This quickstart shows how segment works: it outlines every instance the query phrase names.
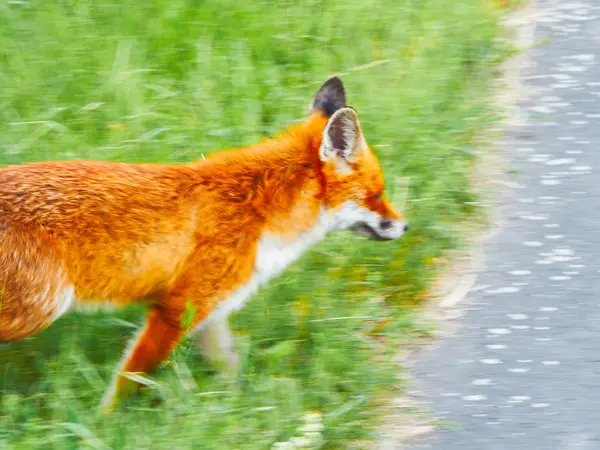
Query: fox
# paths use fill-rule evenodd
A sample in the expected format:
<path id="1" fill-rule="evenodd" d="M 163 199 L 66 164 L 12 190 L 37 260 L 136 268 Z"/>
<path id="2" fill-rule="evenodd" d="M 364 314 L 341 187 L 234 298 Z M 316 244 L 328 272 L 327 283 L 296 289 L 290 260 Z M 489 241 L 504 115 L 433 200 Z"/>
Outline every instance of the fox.
<path id="1" fill-rule="evenodd" d="M 223 150 L 196 161 L 175 164 L 106 162 L 97 160 L 38 162 L 0 167 L 0 343 L 20 340 L 41 332 L 76 305 L 107 301 L 117 306 L 140 302 L 147 306 L 146 323 L 130 344 L 99 406 L 109 412 L 141 387 L 128 373 L 149 374 L 167 359 L 185 335 L 190 332 L 207 360 L 222 361 L 225 367 L 235 371 L 238 361 L 227 316 L 242 307 L 253 294 L 331 232 L 349 231 L 372 240 L 387 241 L 402 237 L 409 225 L 386 197 L 384 178 L 378 159 L 365 140 L 356 110 L 346 104 L 346 91 L 340 77 L 330 77 L 318 90 L 305 117 L 282 132 L 248 147 Z M 190 310 L 194 312 L 185 327 L 182 319 Z"/>

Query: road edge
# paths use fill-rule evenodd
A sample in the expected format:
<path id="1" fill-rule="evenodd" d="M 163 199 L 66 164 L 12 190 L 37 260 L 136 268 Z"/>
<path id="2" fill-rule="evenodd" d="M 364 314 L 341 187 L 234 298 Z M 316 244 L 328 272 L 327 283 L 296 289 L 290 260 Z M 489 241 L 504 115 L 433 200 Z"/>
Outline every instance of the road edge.
<path id="1" fill-rule="evenodd" d="M 405 348 L 396 360 L 402 371 L 401 377 L 405 390 L 386 405 L 387 412 L 375 447 L 379 450 L 400 450 L 416 440 L 436 430 L 436 420 L 430 413 L 423 411 L 406 386 L 412 385 L 410 365 L 415 352 L 433 348 L 438 340 L 454 333 L 458 327 L 454 320 L 461 315 L 460 308 L 477 282 L 478 276 L 485 268 L 485 244 L 503 227 L 497 199 L 499 189 L 510 187 L 504 168 L 509 157 L 504 134 L 510 129 L 522 126 L 527 122 L 527 115 L 518 104 L 529 94 L 525 91 L 522 76 L 522 69 L 532 62 L 528 51 L 535 46 L 536 19 L 538 8 L 538 0 L 528 0 L 525 4 L 505 17 L 503 25 L 512 44 L 518 49 L 519 53 L 503 62 L 499 67 L 500 74 L 494 82 L 492 98 L 496 107 L 502 114 L 503 119 L 486 130 L 485 136 L 479 137 L 479 151 L 473 167 L 471 182 L 472 189 L 482 197 L 484 224 L 474 227 L 464 224 L 465 249 L 450 253 L 434 282 L 430 300 L 423 306 L 423 320 L 436 326 L 435 339 Z"/>

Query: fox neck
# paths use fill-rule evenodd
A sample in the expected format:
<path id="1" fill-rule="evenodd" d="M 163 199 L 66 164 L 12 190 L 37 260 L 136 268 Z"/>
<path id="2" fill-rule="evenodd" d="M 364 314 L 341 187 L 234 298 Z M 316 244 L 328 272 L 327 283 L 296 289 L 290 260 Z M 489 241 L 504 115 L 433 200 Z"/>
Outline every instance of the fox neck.
<path id="1" fill-rule="evenodd" d="M 324 204 L 326 186 L 318 154 L 321 132 L 314 139 L 310 134 L 302 135 L 303 130 L 298 134 L 292 133 L 277 143 L 281 146 L 281 152 L 275 150 L 269 162 L 278 168 L 271 172 L 262 172 L 271 179 L 264 181 L 257 191 L 252 191 L 253 196 L 257 194 L 257 209 L 264 211 L 264 223 L 257 248 L 254 277 L 257 285 L 261 285 L 279 274 L 331 231 L 337 227 L 337 219 L 334 212 L 327 209 Z"/>
<path id="2" fill-rule="evenodd" d="M 236 208 L 240 213 L 256 218 L 262 225 L 262 234 L 277 235 L 284 239 L 294 239 L 297 235 L 308 232 L 314 227 L 321 228 L 331 220 L 325 212 L 323 200 L 325 195 L 326 185 L 318 152 L 327 118 L 315 113 L 305 121 L 290 128 L 277 137 L 246 148 L 228 150 L 216 153 L 206 160 L 197 162 L 200 183 L 207 186 L 200 189 L 207 189 L 215 193 L 224 201 L 236 202 Z"/>
<path id="3" fill-rule="evenodd" d="M 318 152 L 327 119 L 317 114 L 302 123 L 295 125 L 279 136 L 247 148 L 218 152 L 206 160 L 197 163 L 201 189 L 211 192 L 224 202 L 235 203 L 236 215 L 245 215 L 246 233 L 256 236 L 257 241 L 255 267 L 255 280 L 259 286 L 279 273 L 317 242 L 325 237 L 336 226 L 336 219 L 332 211 L 327 210 L 323 204 L 326 187 Z"/>

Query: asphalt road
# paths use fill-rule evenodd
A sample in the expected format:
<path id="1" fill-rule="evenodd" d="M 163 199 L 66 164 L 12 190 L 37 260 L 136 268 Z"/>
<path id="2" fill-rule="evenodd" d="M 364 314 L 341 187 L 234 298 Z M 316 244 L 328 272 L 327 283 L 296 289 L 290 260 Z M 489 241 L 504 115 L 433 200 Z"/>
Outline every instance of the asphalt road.
<path id="1" fill-rule="evenodd" d="M 507 143 L 515 173 L 510 179 L 519 186 L 505 191 L 501 197 L 502 227 L 486 245 L 486 267 L 463 305 L 464 313 L 458 321 L 461 326 L 455 335 L 442 340 L 436 348 L 421 352 L 414 366 L 415 388 L 418 400 L 444 421 L 445 427 L 412 445 L 411 449 L 462 450 L 530 449 L 600 450 L 600 1 L 539 1 L 542 12 L 537 23 L 536 39 L 549 41 L 531 51 L 532 65 L 524 74 L 526 86 L 536 94 L 523 106 L 530 116 L 527 125 L 511 130 Z"/>

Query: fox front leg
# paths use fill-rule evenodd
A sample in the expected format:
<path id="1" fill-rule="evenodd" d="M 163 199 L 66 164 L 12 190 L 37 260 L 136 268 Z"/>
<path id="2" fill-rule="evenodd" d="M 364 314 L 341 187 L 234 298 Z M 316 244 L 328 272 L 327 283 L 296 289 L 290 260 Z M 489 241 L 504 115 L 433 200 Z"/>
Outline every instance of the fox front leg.
<path id="1" fill-rule="evenodd" d="M 239 358 L 234 348 L 234 342 L 227 318 L 224 318 L 200 324 L 195 333 L 196 346 L 205 358 L 212 362 L 223 366 L 229 375 L 236 373 L 239 366 Z"/>
<path id="2" fill-rule="evenodd" d="M 115 408 L 119 403 L 135 393 L 141 385 L 123 375 L 123 373 L 149 373 L 155 370 L 158 365 L 165 360 L 180 341 L 185 332 L 180 322 L 182 310 L 163 306 L 159 307 L 154 306 L 150 309 L 145 327 L 132 342 L 130 349 L 126 352 L 121 364 L 121 368 L 117 372 L 101 403 L 101 412 L 107 412 Z"/>

